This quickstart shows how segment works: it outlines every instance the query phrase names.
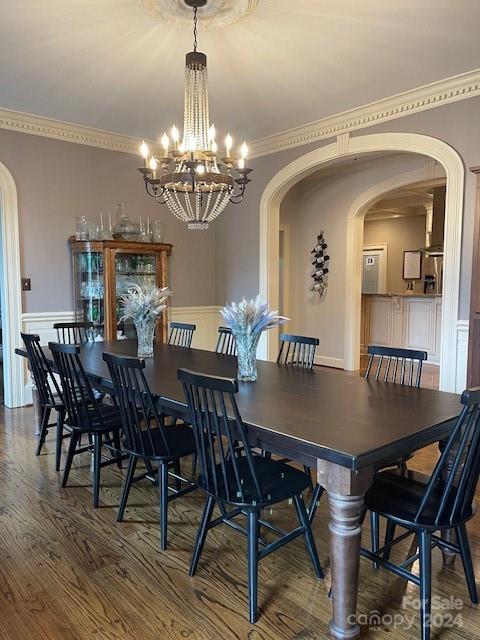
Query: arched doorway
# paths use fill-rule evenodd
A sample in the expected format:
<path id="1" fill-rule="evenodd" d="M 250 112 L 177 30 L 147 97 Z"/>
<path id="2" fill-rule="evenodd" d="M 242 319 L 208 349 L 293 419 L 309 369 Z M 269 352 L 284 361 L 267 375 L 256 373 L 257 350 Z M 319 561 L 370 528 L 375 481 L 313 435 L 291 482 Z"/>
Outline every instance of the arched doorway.
<path id="1" fill-rule="evenodd" d="M 461 241 L 463 202 L 464 168 L 460 157 L 454 149 L 438 139 L 418 134 L 385 133 L 354 137 L 342 136 L 334 143 L 309 152 L 286 166 L 271 179 L 263 193 L 260 205 L 260 293 L 272 308 L 278 308 L 279 294 L 278 274 L 279 270 L 279 225 L 280 205 L 287 192 L 301 179 L 318 169 L 344 157 L 375 152 L 409 152 L 430 157 L 443 165 L 447 179 L 445 222 L 444 285 L 443 292 L 442 313 L 440 389 L 455 391 L 457 357 L 456 353 Z M 383 193 L 394 187 L 394 180 L 386 184 L 376 186 L 356 199 L 348 214 L 346 238 L 346 260 L 345 369 L 355 370 L 358 364 L 360 331 L 361 293 L 360 280 L 363 245 L 363 217 L 368 206 Z M 268 334 L 261 348 L 263 358 L 274 359 L 276 349 L 276 334 Z M 403 181 L 407 176 L 399 176 Z"/>
<path id="2" fill-rule="evenodd" d="M 14 354 L 19 342 L 21 327 L 21 310 L 20 263 L 17 194 L 15 182 L 10 172 L 4 164 L 0 162 L 0 209 L 2 256 L 3 266 L 1 276 L 2 297 L 3 305 L 2 313 L 3 319 L 3 352 L 4 402 L 6 406 L 12 408 L 24 405 L 24 384 L 22 359 Z"/>

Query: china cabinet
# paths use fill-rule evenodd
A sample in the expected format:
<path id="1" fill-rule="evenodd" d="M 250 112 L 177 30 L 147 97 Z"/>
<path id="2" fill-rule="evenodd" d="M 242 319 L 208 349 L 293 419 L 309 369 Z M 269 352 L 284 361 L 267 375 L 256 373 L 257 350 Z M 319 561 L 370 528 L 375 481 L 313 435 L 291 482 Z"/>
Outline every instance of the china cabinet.
<path id="1" fill-rule="evenodd" d="M 148 243 L 126 240 L 80 241 L 72 237 L 68 240 L 72 251 L 74 303 L 76 319 L 94 322 L 96 339 L 112 340 L 135 336 L 135 330 L 131 322 L 119 322 L 122 312 L 119 297 L 132 285 L 168 287 L 168 258 L 171 254 L 172 245 L 163 243 Z M 156 333 L 157 340 L 166 341 L 168 330 L 168 310 L 160 317 Z"/>

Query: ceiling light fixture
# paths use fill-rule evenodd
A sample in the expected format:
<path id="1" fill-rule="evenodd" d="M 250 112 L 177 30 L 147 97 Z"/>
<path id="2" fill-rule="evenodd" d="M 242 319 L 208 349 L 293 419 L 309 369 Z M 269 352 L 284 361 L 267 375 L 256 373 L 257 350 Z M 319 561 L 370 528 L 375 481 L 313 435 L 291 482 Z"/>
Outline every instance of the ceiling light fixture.
<path id="1" fill-rule="evenodd" d="M 229 133 L 225 139 L 225 155 L 219 159 L 215 126 L 209 124 L 209 107 L 207 81 L 207 59 L 205 54 L 197 51 L 197 9 L 206 5 L 207 0 L 184 0 L 186 5 L 193 9 L 193 30 L 194 42 L 193 51 L 186 54 L 183 138 L 180 142 L 180 133 L 174 124 L 169 137 L 165 132 L 161 139 L 162 157 L 157 158 L 151 152 L 144 141 L 139 149 L 144 161 L 144 166 L 138 169 L 143 176 L 147 193 L 160 204 L 166 204 L 169 210 L 180 220 L 187 223 L 189 229 L 202 230 L 208 228 L 210 222 L 220 215 L 230 201 L 237 204 L 243 201 L 246 187 L 250 180 L 248 175 L 252 170 L 245 165 L 248 151 L 245 141 L 241 146 L 237 158 L 233 152 L 233 139 Z"/>

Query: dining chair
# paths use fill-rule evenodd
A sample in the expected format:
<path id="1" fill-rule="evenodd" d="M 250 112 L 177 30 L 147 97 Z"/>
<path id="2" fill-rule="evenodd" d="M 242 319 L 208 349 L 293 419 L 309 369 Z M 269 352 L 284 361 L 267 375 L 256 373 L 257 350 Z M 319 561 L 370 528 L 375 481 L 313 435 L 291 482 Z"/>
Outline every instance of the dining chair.
<path id="1" fill-rule="evenodd" d="M 97 399 L 83 368 L 80 358 L 80 346 L 49 342 L 49 346 L 61 379 L 62 391 L 66 409 L 66 423 L 72 431 L 62 483 L 64 488 L 67 484 L 74 456 L 93 449 L 93 501 L 94 507 L 98 507 L 99 501 L 100 479 L 100 472 L 102 467 L 116 462 L 120 468 L 122 459 L 126 459 L 121 452 L 120 439 L 121 419 L 119 407 L 104 404 Z M 82 447 L 79 442 L 82 434 L 87 434 L 93 443 Z M 102 462 L 101 457 L 102 447 L 107 447 L 113 456 Z"/>
<path id="2" fill-rule="evenodd" d="M 388 382 L 420 388 L 423 362 L 427 360 L 427 352 L 401 348 L 377 346 L 368 346 L 369 359 L 364 377 L 368 380 L 371 376 L 376 381 Z M 407 462 L 412 458 L 412 454 L 407 454 L 402 457 L 386 463 L 381 468 L 396 467 L 403 473 L 407 473 Z M 370 525 L 372 536 L 376 537 L 376 526 L 374 514 L 370 513 Z"/>
<path id="3" fill-rule="evenodd" d="M 311 337 L 289 334 L 280 334 L 280 340 L 281 344 L 276 363 L 300 368 L 309 369 L 313 368 L 316 349 L 319 344 L 319 339 Z M 313 518 L 318 502 L 323 492 L 323 488 L 316 484 L 314 490 L 313 483 L 310 479 L 310 484 L 313 490 L 312 498 L 309 508 L 309 515 Z M 304 470 L 311 479 L 309 466 L 304 465 Z M 291 460 L 284 458 L 283 462 L 288 462 Z"/>
<path id="4" fill-rule="evenodd" d="M 93 330 L 94 326 L 93 322 L 84 321 L 80 322 L 65 322 L 55 323 L 53 326 L 57 333 L 57 342 L 63 344 L 85 344 L 92 340 Z"/>
<path id="5" fill-rule="evenodd" d="M 281 334 L 280 337 L 281 346 L 277 358 L 277 363 L 311 369 L 314 365 L 314 361 L 316 348 L 319 344 L 319 339 L 310 337 L 288 334 Z"/>
<path id="6" fill-rule="evenodd" d="M 192 324 L 177 322 L 170 322 L 170 330 L 168 340 L 168 344 L 181 347 L 190 348 L 191 346 L 193 335 L 196 329 L 196 325 Z"/>
<path id="7" fill-rule="evenodd" d="M 65 407 L 61 391 L 58 382 L 53 374 L 40 344 L 40 336 L 33 334 L 20 333 L 27 352 L 30 369 L 38 395 L 39 405 L 41 414 L 40 431 L 35 455 L 39 456 L 50 427 L 56 427 L 56 442 L 55 465 L 56 472 L 60 469 L 62 444 L 64 437 L 70 437 L 70 433 L 64 435 Z M 56 423 L 49 423 L 52 410 L 56 411 Z"/>
<path id="8" fill-rule="evenodd" d="M 190 577 L 195 574 L 208 531 L 219 524 L 224 523 L 245 534 L 247 538 L 249 617 L 251 624 L 257 620 L 257 598 L 258 562 L 272 552 L 299 536 L 303 536 L 317 577 L 321 579 L 323 575 L 302 494 L 309 485 L 309 479 L 303 471 L 278 461 L 253 455 L 245 427 L 238 409 L 235 397 L 238 391 L 238 382 L 234 379 L 222 378 L 180 369 L 177 376 L 182 383 L 190 412 L 199 461 L 200 473 L 197 483 L 207 498 L 197 536 L 189 571 Z M 261 519 L 261 509 L 291 499 L 294 503 L 299 524 L 297 528 L 287 533 Z M 281 536 L 268 544 L 260 537 L 260 527 L 265 527 Z M 246 530 L 233 519 L 243 513 L 247 519 Z M 220 509 L 220 516 L 212 520 L 213 510 L 216 503 Z"/>
<path id="9" fill-rule="evenodd" d="M 232 331 L 229 327 L 220 326 L 218 329 L 218 334 L 215 352 L 220 354 L 227 355 L 237 355 L 236 345 L 235 338 Z"/>
<path id="10" fill-rule="evenodd" d="M 459 554 L 462 560 L 470 598 L 473 604 L 479 603 L 466 525 L 476 512 L 473 502 L 480 471 L 480 387 L 462 392 L 461 401 L 463 407 L 450 436 L 442 445 L 440 458 L 429 478 L 408 470 L 407 474 L 389 470 L 379 473 L 365 498 L 365 505 L 375 516 L 375 533 L 372 550 L 362 549 L 362 555 L 397 575 L 417 585 L 420 589 L 422 640 L 430 640 L 431 585 L 431 553 L 435 546 Z M 420 551 L 398 565 L 389 560 L 392 547 L 412 535 L 417 535 Z M 379 517 L 386 517 L 388 534 L 383 547 L 379 546 Z M 440 534 L 454 530 L 457 543 L 449 542 Z M 419 560 L 419 575 L 406 569 Z M 397 525 L 408 531 L 395 539 Z"/>
<path id="11" fill-rule="evenodd" d="M 178 425 L 165 425 L 163 417 L 158 411 L 144 374 L 145 360 L 134 357 L 123 357 L 105 352 L 103 358 L 110 372 L 120 410 L 124 437 L 123 448 L 129 456 L 128 470 L 124 482 L 117 520 L 122 522 L 131 486 L 135 481 L 145 478 L 146 473 L 135 478 L 135 471 L 138 460 L 143 460 L 150 470 L 152 462 L 158 464 L 158 478 L 160 517 L 160 542 L 162 551 L 167 547 L 168 504 L 171 500 L 176 499 L 195 489 L 196 485 L 180 476 L 180 459 L 195 453 L 195 443 L 192 428 L 184 424 Z M 183 481 L 187 486 L 182 489 L 168 486 L 169 468 L 172 464 L 175 470 L 172 474 L 177 481 Z"/>
<path id="12" fill-rule="evenodd" d="M 397 383 L 411 386 L 420 387 L 423 363 L 427 360 L 427 352 L 416 350 L 391 347 L 375 346 L 368 346 L 369 361 L 365 373 L 365 378 L 372 376 L 376 380 Z"/>

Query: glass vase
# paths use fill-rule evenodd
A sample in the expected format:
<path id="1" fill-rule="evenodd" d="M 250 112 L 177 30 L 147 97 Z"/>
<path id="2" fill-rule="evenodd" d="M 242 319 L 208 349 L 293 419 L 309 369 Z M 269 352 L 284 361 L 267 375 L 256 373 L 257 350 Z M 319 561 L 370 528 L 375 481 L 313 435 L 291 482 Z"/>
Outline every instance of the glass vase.
<path id="1" fill-rule="evenodd" d="M 236 333 L 235 336 L 237 351 L 238 371 L 237 376 L 239 381 L 247 381 L 254 382 L 257 378 L 257 366 L 256 355 L 260 334 L 242 333 Z"/>
<path id="2" fill-rule="evenodd" d="M 157 318 L 150 318 L 137 321 L 134 321 L 137 335 L 137 356 L 140 358 L 146 358 L 153 357 L 154 353 L 154 341 L 155 329 L 157 322 Z"/>

